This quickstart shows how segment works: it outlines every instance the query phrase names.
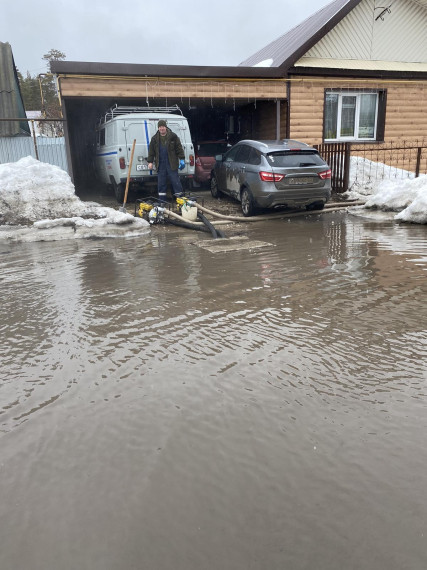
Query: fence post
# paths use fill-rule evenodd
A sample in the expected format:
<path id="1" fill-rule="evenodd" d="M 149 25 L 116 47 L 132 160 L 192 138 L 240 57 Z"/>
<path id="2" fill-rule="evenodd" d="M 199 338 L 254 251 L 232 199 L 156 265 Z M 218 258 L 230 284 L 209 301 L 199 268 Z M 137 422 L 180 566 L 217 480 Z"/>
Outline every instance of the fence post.
<path id="1" fill-rule="evenodd" d="M 343 191 L 345 192 L 347 191 L 349 187 L 350 173 L 350 167 L 351 147 L 351 143 L 345 143 L 344 165 L 344 186 Z"/>
<path id="2" fill-rule="evenodd" d="M 32 131 L 33 135 L 34 147 L 37 161 L 39 159 L 37 144 L 36 137 L 34 124 L 34 120 L 31 120 Z"/>
<path id="3" fill-rule="evenodd" d="M 416 171 L 415 177 L 418 178 L 420 173 L 421 156 L 422 152 L 422 147 L 418 147 L 417 152 Z"/>

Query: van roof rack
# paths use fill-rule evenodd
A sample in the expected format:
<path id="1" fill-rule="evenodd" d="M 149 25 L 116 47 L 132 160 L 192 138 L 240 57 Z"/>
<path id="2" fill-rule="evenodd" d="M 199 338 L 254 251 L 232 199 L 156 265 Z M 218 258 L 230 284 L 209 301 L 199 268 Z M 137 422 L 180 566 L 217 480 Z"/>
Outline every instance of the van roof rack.
<path id="1" fill-rule="evenodd" d="M 105 114 L 100 120 L 100 124 L 104 123 L 118 116 L 123 115 L 135 113 L 152 113 L 150 112 L 159 113 L 180 113 L 182 116 L 182 112 L 178 105 L 162 107 L 138 106 L 119 106 L 116 104 L 108 110 Z"/>

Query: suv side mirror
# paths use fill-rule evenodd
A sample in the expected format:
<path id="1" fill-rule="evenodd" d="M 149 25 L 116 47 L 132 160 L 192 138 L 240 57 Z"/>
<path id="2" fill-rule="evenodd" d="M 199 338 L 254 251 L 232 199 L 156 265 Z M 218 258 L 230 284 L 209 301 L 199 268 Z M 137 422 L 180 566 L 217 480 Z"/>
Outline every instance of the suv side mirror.
<path id="1" fill-rule="evenodd" d="M 223 162 L 224 156 L 223 154 L 218 154 L 220 155 L 215 155 L 215 160 L 218 162 Z"/>

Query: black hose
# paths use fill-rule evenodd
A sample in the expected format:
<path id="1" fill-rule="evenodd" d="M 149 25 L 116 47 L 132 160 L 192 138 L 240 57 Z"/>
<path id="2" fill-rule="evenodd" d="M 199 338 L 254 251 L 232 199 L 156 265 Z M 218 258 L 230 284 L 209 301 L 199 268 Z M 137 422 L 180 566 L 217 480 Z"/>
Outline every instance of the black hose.
<path id="1" fill-rule="evenodd" d="M 217 232 L 215 228 L 207 219 L 202 212 L 198 211 L 197 214 L 197 216 L 204 224 L 209 230 L 211 233 L 213 238 L 216 239 L 217 239 Z"/>
<path id="2" fill-rule="evenodd" d="M 197 215 L 197 216 L 205 225 L 210 230 L 212 235 L 214 239 L 220 238 L 224 238 L 225 237 L 224 233 L 220 230 L 214 227 L 212 223 L 208 220 L 200 210 L 198 210 Z"/>

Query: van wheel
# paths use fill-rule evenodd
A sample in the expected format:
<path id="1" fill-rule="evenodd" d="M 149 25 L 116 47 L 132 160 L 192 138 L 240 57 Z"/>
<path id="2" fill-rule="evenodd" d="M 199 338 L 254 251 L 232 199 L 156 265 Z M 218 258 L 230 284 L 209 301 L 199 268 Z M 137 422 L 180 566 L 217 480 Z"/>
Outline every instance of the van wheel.
<path id="1" fill-rule="evenodd" d="M 218 188 L 216 176 L 212 176 L 210 183 L 211 194 L 213 198 L 219 198 L 221 194 L 221 193 Z"/>
<path id="2" fill-rule="evenodd" d="M 243 188 L 241 192 L 241 207 L 243 215 L 247 217 L 254 215 L 256 212 L 256 206 L 252 194 L 248 188 Z"/>
<path id="3" fill-rule="evenodd" d="M 113 187 L 115 195 L 116 198 L 119 203 L 122 203 L 124 199 L 125 191 L 125 186 L 121 183 L 117 184 L 116 182 L 113 182 Z"/>

